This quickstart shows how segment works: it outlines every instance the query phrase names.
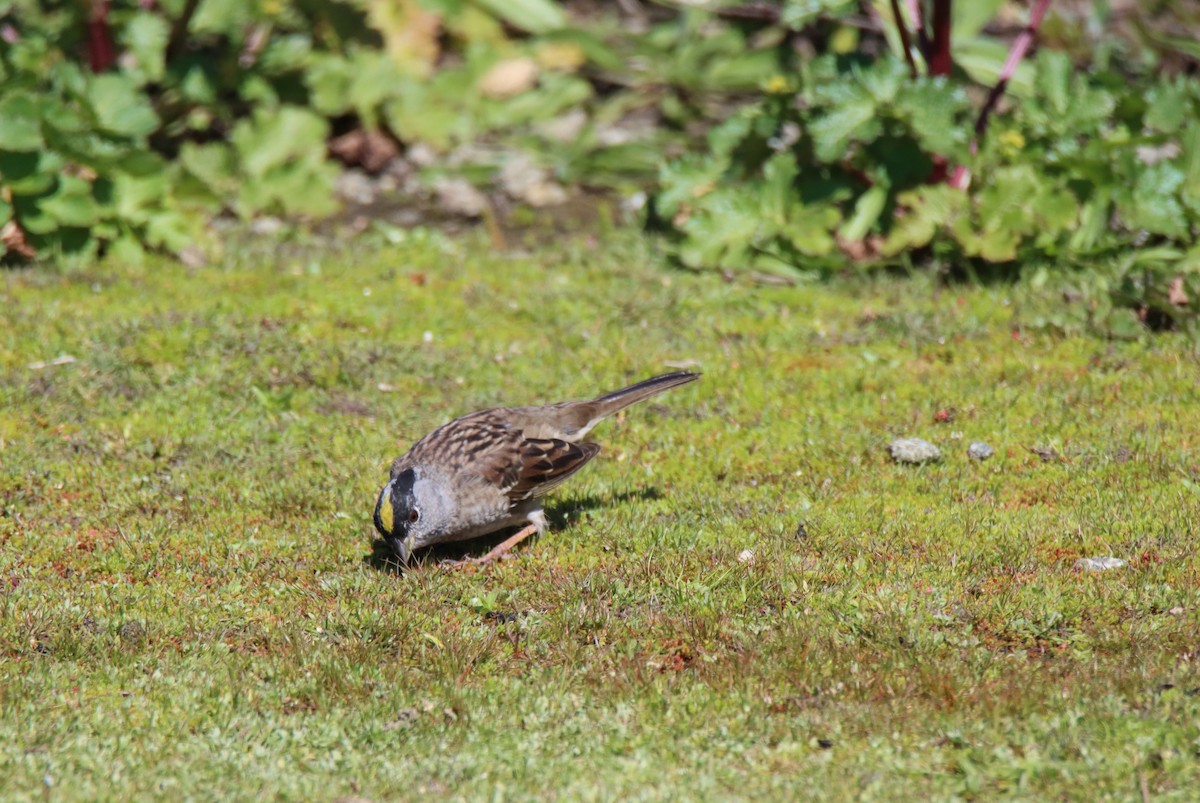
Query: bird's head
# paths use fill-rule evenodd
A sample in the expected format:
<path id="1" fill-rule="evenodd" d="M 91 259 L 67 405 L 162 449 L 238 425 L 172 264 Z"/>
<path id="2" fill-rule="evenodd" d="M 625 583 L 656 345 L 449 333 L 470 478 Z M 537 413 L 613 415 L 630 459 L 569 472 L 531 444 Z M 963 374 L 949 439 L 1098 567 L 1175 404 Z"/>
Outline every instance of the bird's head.
<path id="1" fill-rule="evenodd" d="M 413 550 L 422 545 L 420 537 L 421 507 L 418 502 L 416 490 L 417 480 L 415 470 L 410 468 L 393 477 L 381 490 L 374 512 L 375 527 L 404 563 L 408 562 Z"/>

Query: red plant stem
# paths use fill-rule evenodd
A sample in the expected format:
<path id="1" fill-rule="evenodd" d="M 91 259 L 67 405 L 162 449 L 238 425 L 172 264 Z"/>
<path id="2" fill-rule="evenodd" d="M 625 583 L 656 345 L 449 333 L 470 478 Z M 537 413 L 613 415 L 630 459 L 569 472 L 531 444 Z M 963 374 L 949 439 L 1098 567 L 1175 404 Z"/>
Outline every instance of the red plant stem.
<path id="1" fill-rule="evenodd" d="M 971 155 L 978 153 L 978 143 L 986 132 L 991 115 L 1003 95 L 1010 80 L 1020 63 L 1027 53 L 1050 5 L 1051 0 L 1035 0 L 1028 23 L 1015 40 L 994 86 L 989 93 L 975 123 L 973 137 L 969 147 Z M 970 174 L 965 167 L 960 165 L 955 170 L 948 183 L 959 188 L 965 188 L 970 179 Z"/>
<path id="2" fill-rule="evenodd" d="M 1036 0 L 1031 12 L 1029 21 L 1014 42 L 999 75 L 997 83 L 990 92 L 976 122 L 975 129 L 976 138 L 985 133 L 990 115 L 1000 99 L 1017 67 L 1026 54 L 1049 7 L 1051 0 Z M 972 141 L 972 154 L 976 150 L 977 144 Z"/>
<path id="3" fill-rule="evenodd" d="M 923 57 L 927 61 L 929 56 L 930 44 L 927 32 L 924 25 L 921 8 L 921 0 L 906 0 L 906 4 L 917 38 L 918 47 Z"/>
<path id="4" fill-rule="evenodd" d="M 183 10 L 172 26 L 169 36 L 166 51 L 166 57 L 169 62 L 180 55 L 185 43 L 190 22 L 196 12 L 199 5 L 199 0 L 186 0 Z"/>
<path id="5" fill-rule="evenodd" d="M 95 73 L 103 72 L 113 65 L 117 59 L 108 22 L 109 5 L 108 0 L 93 0 L 90 4 L 87 26 L 87 50 L 90 69 Z"/>
<path id="6" fill-rule="evenodd" d="M 894 20 L 898 30 L 905 59 L 909 67 L 911 77 L 915 79 L 918 75 L 917 67 L 911 51 L 912 47 L 907 26 L 901 12 L 899 4 L 899 0 L 891 0 L 891 7 Z"/>
<path id="7" fill-rule="evenodd" d="M 932 41 L 927 59 L 930 74 L 936 76 L 949 76 L 952 68 L 951 41 L 951 12 L 952 4 L 951 0 L 933 0 L 932 27 Z"/>

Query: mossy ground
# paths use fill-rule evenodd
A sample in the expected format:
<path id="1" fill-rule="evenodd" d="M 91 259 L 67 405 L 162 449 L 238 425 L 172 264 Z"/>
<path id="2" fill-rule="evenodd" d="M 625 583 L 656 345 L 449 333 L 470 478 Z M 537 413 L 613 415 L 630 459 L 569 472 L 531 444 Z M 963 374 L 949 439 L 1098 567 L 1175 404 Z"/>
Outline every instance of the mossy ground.
<path id="1" fill-rule="evenodd" d="M 310 252 L 268 248 L 200 271 L 164 264 L 7 272 L 2 278 L 0 452 L 0 796 L 7 798 L 407 798 L 808 798 L 1190 798 L 1200 786 L 1200 457 L 1200 364 L 1181 338 L 1127 344 L 1023 331 L 1007 298 L 1015 287 L 940 287 L 920 277 L 763 288 L 669 270 L 636 237 L 621 235 L 498 254 L 482 238 L 411 234 L 396 245 Z M 483 571 L 425 564 L 400 574 L 379 560 L 370 514 L 390 459 L 435 425 L 478 407 L 587 397 L 692 360 L 705 377 L 596 430 L 605 452 L 553 498 L 554 531 Z M 945 459 L 923 468 L 893 465 L 885 444 L 910 434 L 939 443 Z M 1081 574 L 1073 561 L 1106 554 L 1129 560 L 1125 569 Z M 998 453 L 982 464 L 966 458 L 969 441 L 986 440 Z M 76 362 L 36 367 L 63 354 Z"/>

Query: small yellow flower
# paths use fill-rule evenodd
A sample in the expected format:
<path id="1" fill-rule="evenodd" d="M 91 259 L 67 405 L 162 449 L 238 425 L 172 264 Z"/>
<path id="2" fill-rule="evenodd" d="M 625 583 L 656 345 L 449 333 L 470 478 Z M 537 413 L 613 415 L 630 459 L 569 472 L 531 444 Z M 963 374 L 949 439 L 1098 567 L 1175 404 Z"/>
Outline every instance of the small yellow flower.
<path id="1" fill-rule="evenodd" d="M 771 77 L 765 82 L 764 87 L 765 91 L 770 94 L 781 94 L 787 92 L 789 88 L 789 82 L 785 76 L 777 74 Z"/>
<path id="2" fill-rule="evenodd" d="M 263 0 L 262 9 L 266 16 L 273 17 L 280 15 L 284 9 L 284 3 L 280 0 Z"/>
<path id="3" fill-rule="evenodd" d="M 1023 135 L 1015 129 L 1011 129 L 1004 132 L 999 136 L 998 140 L 1003 152 L 1008 156 L 1012 156 L 1025 147 L 1026 141 Z"/>

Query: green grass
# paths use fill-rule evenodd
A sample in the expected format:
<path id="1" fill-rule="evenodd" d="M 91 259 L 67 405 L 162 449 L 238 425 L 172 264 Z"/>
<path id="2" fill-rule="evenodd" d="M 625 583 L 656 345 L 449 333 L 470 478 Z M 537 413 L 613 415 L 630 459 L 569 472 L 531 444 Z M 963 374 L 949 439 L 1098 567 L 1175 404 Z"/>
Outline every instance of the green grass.
<path id="1" fill-rule="evenodd" d="M 757 287 L 664 269 L 637 239 L 621 235 L 498 255 L 481 239 L 421 235 L 392 246 L 321 253 L 264 246 L 238 260 L 194 272 L 169 264 L 4 273 L 0 337 L 0 394 L 0 798 L 32 798 L 460 798 L 859 798 L 1190 799 L 1200 787 L 1200 457 L 1200 364 L 1181 338 L 1120 344 L 1019 330 L 1008 286 L 974 289 L 883 279 L 825 286 Z M 435 425 L 478 407 L 586 397 L 695 359 L 706 376 L 596 430 L 605 452 L 553 498 L 554 531 L 520 549 L 519 558 L 479 571 L 425 564 L 402 575 L 373 560 L 372 506 L 390 459 Z M 943 462 L 919 468 L 893 465 L 885 444 L 911 434 L 941 445 Z M 1078 573 L 1075 559 L 1110 554 L 1130 561 L 1119 571 Z M 998 454 L 982 464 L 965 456 L 970 440 L 988 441 Z M 76 363 L 30 368 L 66 353 Z"/>

